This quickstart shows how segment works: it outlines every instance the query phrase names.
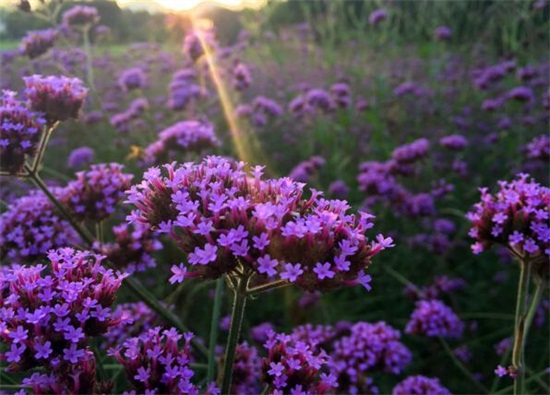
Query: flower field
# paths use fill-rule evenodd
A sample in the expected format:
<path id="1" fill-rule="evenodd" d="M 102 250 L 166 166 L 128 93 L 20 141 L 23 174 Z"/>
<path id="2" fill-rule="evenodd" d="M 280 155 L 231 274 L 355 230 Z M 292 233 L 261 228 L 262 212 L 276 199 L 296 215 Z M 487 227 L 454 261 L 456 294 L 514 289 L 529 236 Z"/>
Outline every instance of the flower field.
<path id="1" fill-rule="evenodd" d="M 14 45 L 2 45 L 0 74 L 0 394 L 511 394 L 546 394 L 550 392 L 550 134 L 550 4 L 546 1 L 371 1 L 266 1 L 261 8 L 235 11 L 224 19 L 206 6 L 184 12 L 123 12 L 144 21 L 139 33 L 150 40 L 128 39 L 122 27 L 104 7 L 120 11 L 115 1 L 20 1 L 10 5 L 6 16 L 38 27 L 21 31 L 8 24 Z"/>

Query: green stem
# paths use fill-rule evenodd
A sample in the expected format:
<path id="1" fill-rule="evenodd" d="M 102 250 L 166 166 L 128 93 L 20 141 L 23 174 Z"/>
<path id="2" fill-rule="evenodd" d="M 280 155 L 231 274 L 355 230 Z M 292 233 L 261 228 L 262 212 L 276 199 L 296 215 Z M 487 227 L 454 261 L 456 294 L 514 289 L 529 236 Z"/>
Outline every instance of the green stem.
<path id="1" fill-rule="evenodd" d="M 208 344 L 209 350 L 208 359 L 208 363 L 206 381 L 211 383 L 214 379 L 216 367 L 216 361 L 215 348 L 217 340 L 219 328 L 219 324 L 221 313 L 221 309 L 223 294 L 223 284 L 224 280 L 220 277 L 216 282 L 216 286 L 215 293 L 214 302 L 211 321 L 209 342 Z"/>
<path id="2" fill-rule="evenodd" d="M 230 394 L 234 360 L 235 359 L 236 347 L 238 342 L 246 304 L 246 291 L 250 277 L 246 275 L 240 278 L 236 289 L 234 289 L 234 297 L 231 318 L 231 325 L 229 331 L 226 348 L 223 372 L 221 392 L 222 395 Z"/>
<path id="3" fill-rule="evenodd" d="M 37 173 L 38 169 L 41 164 L 42 160 L 51 135 L 59 123 L 60 122 L 55 122 L 54 124 L 46 128 L 46 130 L 43 134 L 39 144 L 38 152 L 34 159 L 32 167 L 32 172 Z"/>
<path id="4" fill-rule="evenodd" d="M 246 295 L 252 297 L 253 297 L 261 293 L 267 292 L 268 291 L 285 287 L 289 285 L 288 281 L 286 280 L 279 280 L 273 282 L 250 288 L 246 290 Z"/>
<path id="5" fill-rule="evenodd" d="M 87 27 L 83 29 L 84 50 L 86 54 L 86 64 L 87 80 L 88 84 L 93 91 L 95 91 L 94 82 L 94 75 L 92 63 L 92 54 L 89 36 L 89 33 L 91 26 L 87 26 Z"/>
<path id="6" fill-rule="evenodd" d="M 43 181 L 40 177 L 38 173 L 34 171 L 27 165 L 25 165 L 25 169 L 30 177 L 36 185 L 48 198 L 71 225 L 75 230 L 79 234 L 83 241 L 90 245 L 93 243 L 93 238 L 86 229 L 81 227 L 76 221 L 73 217 L 60 202 L 51 192 Z"/>
<path id="7" fill-rule="evenodd" d="M 516 303 L 515 322 L 515 330 L 512 357 L 512 367 L 517 375 L 514 382 L 514 395 L 525 394 L 525 370 L 524 357 L 525 335 L 525 315 L 526 301 L 528 294 L 530 271 L 530 262 L 526 259 L 524 260 L 520 260 L 520 275 L 518 285 L 518 291 Z"/>
<path id="8" fill-rule="evenodd" d="M 104 236 L 103 221 L 100 221 L 95 224 L 96 230 L 96 240 L 101 244 L 105 243 L 104 242 Z"/>
<path id="9" fill-rule="evenodd" d="M 446 341 L 443 337 L 438 337 L 445 350 L 455 365 L 477 388 L 479 390 L 483 393 L 488 393 L 488 389 L 482 384 L 474 378 L 472 374 L 456 356 Z"/>
<path id="10" fill-rule="evenodd" d="M 536 288 L 529 307 L 528 310 L 527 315 L 525 319 L 525 324 L 524 335 L 527 335 L 531 325 L 534 317 L 536 313 L 544 292 L 543 292 L 545 287 L 543 279 L 536 279 Z"/>

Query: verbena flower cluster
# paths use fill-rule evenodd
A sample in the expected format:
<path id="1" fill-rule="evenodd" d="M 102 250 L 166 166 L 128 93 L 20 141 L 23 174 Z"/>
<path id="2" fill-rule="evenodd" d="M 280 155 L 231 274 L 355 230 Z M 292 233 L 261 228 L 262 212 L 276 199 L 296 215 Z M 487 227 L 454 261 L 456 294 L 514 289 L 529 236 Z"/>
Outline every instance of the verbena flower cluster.
<path id="1" fill-rule="evenodd" d="M 261 372 L 262 366 L 261 359 L 256 348 L 245 342 L 236 346 L 236 353 L 232 376 L 231 394 L 242 395 L 246 395 L 256 393 L 261 393 L 262 389 L 259 374 Z"/>
<path id="2" fill-rule="evenodd" d="M 16 93 L 9 91 L 3 91 L 0 100 L 0 169 L 11 174 L 16 174 L 22 171 L 27 157 L 35 157 L 43 133 L 43 128 L 46 122 L 42 115 L 30 109 L 27 104 L 16 99 Z"/>
<path id="3" fill-rule="evenodd" d="M 481 188 L 481 202 L 475 204 L 472 211 L 467 214 L 467 218 L 471 221 L 473 226 L 468 234 L 477 240 L 472 246 L 473 252 L 477 254 L 485 250 L 495 243 L 508 246 L 520 256 L 535 258 L 550 254 L 550 230 L 549 226 L 550 196 L 550 189 L 542 186 L 533 180 L 529 180 L 529 174 L 521 174 L 513 181 L 499 181 L 499 190 L 495 195 L 490 194 L 487 188 Z"/>
<path id="4" fill-rule="evenodd" d="M 451 395 L 450 391 L 440 383 L 439 379 L 435 378 L 431 378 L 419 375 L 414 376 L 410 376 L 395 386 L 392 391 L 392 395 L 422 395 L 426 394 L 441 395 Z"/>
<path id="5" fill-rule="evenodd" d="M 34 59 L 46 53 L 49 49 L 53 47 L 58 36 L 57 30 L 53 29 L 47 29 L 45 30 L 39 30 L 27 32 L 27 34 L 23 38 L 20 45 L 20 52 L 32 59 Z"/>
<path id="6" fill-rule="evenodd" d="M 339 385 L 338 389 L 339 393 L 361 394 L 370 393 L 375 388 L 368 376 L 377 370 L 392 374 L 400 374 L 403 370 L 412 360 L 412 355 L 408 348 L 400 342 L 400 332 L 384 322 L 370 323 L 362 322 L 352 325 L 348 334 L 335 341 L 330 352 L 331 362 L 331 371 L 338 379 Z"/>
<path id="7" fill-rule="evenodd" d="M 416 306 L 405 329 L 405 333 L 423 335 L 429 337 L 461 338 L 465 325 L 450 307 L 446 306 L 441 300 L 421 300 L 416 302 Z"/>
<path id="8" fill-rule="evenodd" d="M 109 349 L 122 344 L 130 338 L 138 336 L 157 326 L 159 320 L 157 314 L 153 311 L 143 302 L 128 303 L 118 304 L 112 315 L 120 318 L 120 324 L 113 327 L 104 335 L 105 341 L 101 346 L 105 349 Z"/>
<path id="9" fill-rule="evenodd" d="M 64 12 L 62 19 L 62 25 L 68 27 L 72 27 L 89 26 L 95 24 L 99 22 L 100 18 L 97 8 L 88 6 L 77 5 Z"/>
<path id="10" fill-rule="evenodd" d="M 143 69 L 138 67 L 135 67 L 124 70 L 120 75 L 118 79 L 118 84 L 122 90 L 127 91 L 144 88 L 147 81 L 147 77 Z"/>
<path id="11" fill-rule="evenodd" d="M 19 198 L 11 203 L 5 212 L 0 215 L 0 259 L 10 261 L 14 263 L 29 263 L 45 257 L 46 253 L 51 249 L 74 245 L 80 243 L 80 238 L 67 221 L 59 216 L 54 206 L 42 192 L 32 191 L 27 195 Z M 52 189 L 53 195 L 58 195 L 61 189 Z"/>
<path id="12" fill-rule="evenodd" d="M 60 199 L 71 211 L 77 219 L 81 221 L 88 220 L 99 222 L 107 218 L 114 212 L 117 205 L 124 196 L 124 191 L 129 188 L 133 175 L 122 172 L 123 166 L 117 163 L 112 163 L 108 164 L 102 164 L 92 165 L 90 170 L 76 173 L 77 179 L 70 182 L 64 190 Z"/>
<path id="13" fill-rule="evenodd" d="M 191 380 L 195 374 L 190 365 L 192 361 L 190 344 L 194 334 L 189 333 L 181 334 L 173 328 L 164 330 L 157 326 L 138 336 L 128 339 L 122 345 L 110 350 L 110 354 L 114 356 L 124 367 L 126 375 L 134 390 L 127 394 L 199 394 L 199 388 Z M 209 385 L 207 394 L 219 394 L 218 390 L 213 385 Z M 183 340 L 183 346 L 178 346 Z"/>
<path id="14" fill-rule="evenodd" d="M 166 175 L 158 168 L 152 168 L 145 173 L 143 182 L 132 187 L 127 201 L 137 207 L 128 218 L 131 222 L 143 222 L 161 233 L 169 235 L 188 256 L 188 263 L 173 267 L 171 282 L 179 282 L 188 276 L 199 276 L 205 278 L 216 278 L 242 265 L 244 270 L 273 279 L 287 280 L 309 290 L 326 290 L 342 285 L 362 284 L 369 290 L 370 277 L 364 272 L 373 257 L 386 248 L 393 246 L 392 239 L 379 235 L 371 243 L 363 233 L 373 227 L 371 215 L 361 212 L 358 217 L 346 213 L 349 207 L 345 201 L 323 199 L 318 191 L 312 190 L 310 199 L 302 199 L 304 185 L 285 178 L 269 180 L 261 180 L 263 168 L 256 165 L 249 174 L 243 170 L 246 164 L 219 157 L 208 157 L 200 164 L 187 163 L 178 167 L 172 164 L 165 165 Z"/>
<path id="15" fill-rule="evenodd" d="M 12 373 L 23 372 L 38 366 L 44 369 L 46 373 L 35 373 L 22 383 L 31 386 L 36 393 L 93 393 L 95 384 L 95 358 L 89 346 L 89 338 L 106 333 L 109 328 L 119 323 L 120 319 L 113 314 L 111 307 L 125 275 L 102 267 L 102 257 L 86 251 L 75 251 L 69 247 L 48 252 L 48 266 L 40 265 L 27 267 L 21 266 L 0 273 L 0 317 L 0 337 L 8 348 L 0 355 L 8 364 L 7 370 Z"/>
<path id="16" fill-rule="evenodd" d="M 133 225 L 121 224 L 113 227 L 112 230 L 115 238 L 114 242 L 110 242 L 102 244 L 96 243 L 93 247 L 106 256 L 108 260 L 118 268 L 123 269 L 128 273 L 141 272 L 156 265 L 156 261 L 151 254 L 161 249 L 163 245 L 144 224 L 137 223 Z"/>
<path id="17" fill-rule="evenodd" d="M 31 75 L 33 76 L 23 78 L 26 86 L 26 95 L 33 110 L 44 113 L 47 120 L 50 125 L 58 121 L 64 121 L 70 118 L 77 119 L 88 92 L 79 78 L 70 78 L 63 76 L 51 76 Z"/>
<path id="18" fill-rule="evenodd" d="M 199 153 L 206 149 L 216 147 L 221 144 L 214 132 L 214 126 L 208 122 L 202 121 L 191 120 L 179 122 L 160 132 L 159 139 L 150 145 L 145 150 L 145 159 L 149 164 L 158 163 L 165 163 L 171 159 L 171 153 L 180 152 L 195 152 Z"/>
<path id="19" fill-rule="evenodd" d="M 330 392 L 337 387 L 336 377 L 328 372 L 328 358 L 325 350 L 319 350 L 303 341 L 297 340 L 287 334 L 276 334 L 272 332 L 264 346 L 268 351 L 268 356 L 262 360 L 263 382 L 269 385 L 268 393 L 273 395 L 294 394 L 324 394 Z"/>

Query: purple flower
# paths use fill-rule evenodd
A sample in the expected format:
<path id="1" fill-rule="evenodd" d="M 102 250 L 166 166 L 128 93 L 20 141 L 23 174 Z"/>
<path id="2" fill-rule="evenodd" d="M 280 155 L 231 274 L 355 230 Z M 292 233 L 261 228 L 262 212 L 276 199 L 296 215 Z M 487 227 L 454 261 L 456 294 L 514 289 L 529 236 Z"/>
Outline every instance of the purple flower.
<path id="1" fill-rule="evenodd" d="M 416 307 L 411 316 L 409 321 L 406 326 L 405 331 L 408 334 L 418 334 L 430 337 L 461 338 L 464 328 L 464 324 L 456 314 L 447 306 L 442 302 L 438 300 L 421 300 L 416 303 Z"/>
<path id="2" fill-rule="evenodd" d="M 3 91 L 0 97 L 0 169 L 14 175 L 22 171 L 28 157 L 34 157 L 37 152 L 38 146 L 44 131 L 45 119 L 40 115 L 32 110 L 25 104 L 17 100 L 15 92 Z"/>
<path id="3" fill-rule="evenodd" d="M 138 337 L 129 338 L 121 345 L 109 350 L 109 354 L 113 356 L 123 365 L 127 378 L 137 393 L 145 393 L 146 390 L 161 393 L 177 394 L 182 393 L 198 393 L 198 387 L 191 382 L 194 373 L 190 366 L 191 362 L 190 345 L 193 335 L 189 333 L 183 335 L 173 328 L 166 330 L 156 327 L 140 334 Z M 214 386 L 209 385 L 209 391 L 218 391 Z M 151 366 L 155 367 L 155 374 L 151 374 Z M 184 342 L 181 347 L 179 343 L 183 337 Z"/>
<path id="4" fill-rule="evenodd" d="M 262 360 L 262 366 L 263 376 L 266 383 L 272 386 L 273 390 L 272 394 L 279 393 L 289 393 L 300 386 L 301 390 L 307 393 L 324 394 L 333 390 L 336 386 L 335 380 L 331 377 L 327 379 L 327 376 L 321 376 L 321 369 L 327 367 L 328 358 L 325 351 L 316 349 L 292 335 L 278 334 L 271 332 L 267 341 L 264 347 L 268 350 L 268 356 Z"/>
<path id="5" fill-rule="evenodd" d="M 35 75 L 28 77 L 24 77 L 26 87 L 25 92 L 33 110 L 44 113 L 48 124 L 52 125 L 58 121 L 64 121 L 70 118 L 77 119 L 88 92 L 88 90 L 78 78 L 68 78 L 64 76 L 50 76 L 44 77 L 40 75 Z"/>
<path id="6" fill-rule="evenodd" d="M 415 376 L 410 376 L 396 385 L 392 391 L 392 395 L 428 394 L 451 395 L 451 392 L 440 383 L 439 379 L 426 377 L 424 376 L 419 375 Z"/>
<path id="7" fill-rule="evenodd" d="M 116 292 L 125 276 L 105 268 L 101 265 L 102 257 L 86 251 L 77 252 L 70 248 L 50 250 L 48 254 L 48 269 L 45 265 L 29 266 L 16 266 L 0 272 L 0 299 L 3 330 L 0 331 L 0 338 L 10 349 L 2 355 L 10 363 L 7 368 L 9 372 L 16 373 L 39 367 L 45 370 L 51 380 L 35 388 L 35 392 L 42 393 L 60 392 L 67 393 L 87 393 L 95 387 L 95 361 L 93 353 L 86 347 L 90 338 L 106 333 L 109 328 L 118 324 L 121 320 L 110 313 L 109 307 L 114 301 Z M 38 385 L 31 376 L 28 382 Z M 72 380 L 74 376 L 80 377 L 79 381 Z M 75 327 L 72 323 L 79 323 L 80 327 Z"/>
<path id="8" fill-rule="evenodd" d="M 67 167 L 72 168 L 78 168 L 83 166 L 88 165 L 93 161 L 95 153 L 93 149 L 89 147 L 84 146 L 75 149 L 71 152 L 67 161 Z"/>
<path id="9" fill-rule="evenodd" d="M 77 219 L 82 221 L 84 220 L 101 221 L 109 217 L 114 211 L 117 205 L 124 196 L 124 191 L 130 187 L 130 182 L 134 175 L 122 173 L 123 166 L 117 163 L 111 163 L 109 164 L 103 164 L 91 165 L 90 170 L 76 173 L 77 179 L 70 182 L 64 190 L 60 199 L 72 212 Z"/>
<path id="10" fill-rule="evenodd" d="M 33 191 L 31 193 L 16 200 L 9 205 L 6 211 L 0 214 L 0 256 L 2 260 L 6 259 L 15 263 L 33 262 L 40 258 L 44 258 L 47 252 L 51 249 L 78 244 L 80 240 L 78 235 L 66 220 L 59 217 L 52 202 L 41 192 Z M 52 188 L 53 195 L 59 195 L 59 189 Z"/>
<path id="11" fill-rule="evenodd" d="M 242 63 L 238 63 L 233 70 L 233 86 L 237 91 L 242 91 L 249 87 L 252 81 L 248 67 Z"/>
<path id="12" fill-rule="evenodd" d="M 145 148 L 145 161 L 150 164 L 167 162 L 176 152 L 195 152 L 199 153 L 207 149 L 214 148 L 222 144 L 215 135 L 213 125 L 207 122 L 203 122 L 191 120 L 179 122 L 164 130 L 159 133 L 159 140 Z"/>
<path id="13" fill-rule="evenodd" d="M 444 137 L 439 140 L 439 142 L 442 146 L 451 150 L 457 151 L 461 151 L 462 150 L 467 146 L 468 142 L 466 138 L 464 136 L 460 135 L 450 135 Z"/>
<path id="14" fill-rule="evenodd" d="M 83 26 L 97 24 L 100 19 L 97 8 L 93 7 L 80 5 L 76 5 L 63 13 L 62 20 L 62 25 L 68 27 Z"/>
<path id="15" fill-rule="evenodd" d="M 500 365 L 498 365 L 494 372 L 498 377 L 502 377 L 508 375 L 508 369 Z"/>
<path id="16" fill-rule="evenodd" d="M 450 39 L 452 35 L 452 29 L 446 26 L 440 26 L 436 28 L 434 33 L 436 38 L 441 41 L 446 41 Z"/>
<path id="17" fill-rule="evenodd" d="M 142 89 L 145 87 L 147 78 L 144 72 L 140 67 L 134 67 L 136 68 L 125 69 L 120 75 L 118 79 L 118 84 L 122 90 L 127 91 L 138 89 Z"/>
<path id="18" fill-rule="evenodd" d="M 369 24 L 375 26 L 377 25 L 384 20 L 387 19 L 388 15 L 387 11 L 384 9 L 378 9 L 374 11 L 369 15 Z"/>
<path id="19" fill-rule="evenodd" d="M 35 59 L 45 53 L 54 46 L 55 41 L 58 36 L 57 30 L 53 29 L 48 29 L 46 30 L 40 30 L 27 32 L 25 36 L 22 40 L 20 46 L 20 51 L 31 59 Z"/>
<path id="20" fill-rule="evenodd" d="M 519 256 L 531 256 L 535 263 L 545 260 L 544 254 L 548 254 L 550 239 L 550 231 L 547 223 L 549 215 L 550 189 L 542 186 L 533 180 L 528 181 L 529 175 L 521 174 L 512 182 L 499 181 L 499 190 L 495 195 L 491 195 L 486 188 L 481 188 L 481 202 L 475 204 L 472 211 L 468 213 L 467 217 L 473 225 L 469 235 L 477 240 L 472 247 L 473 253 L 479 253 L 496 243 L 508 246 Z"/>
<path id="21" fill-rule="evenodd" d="M 322 263 L 318 262 L 313 270 L 314 273 L 316 273 L 319 280 L 323 280 L 325 278 L 332 278 L 335 276 L 335 272 L 331 270 L 331 264 L 328 262 Z"/>
<path id="22" fill-rule="evenodd" d="M 207 157 L 200 165 L 189 163 L 179 167 L 165 164 L 166 176 L 157 168 L 152 168 L 144 175 L 145 181 L 130 189 L 128 201 L 137 207 L 129 217 L 129 221 L 144 223 L 158 232 L 168 234 L 189 257 L 189 275 L 205 278 L 217 278 L 236 269 L 239 265 L 260 275 L 277 276 L 295 283 L 307 290 L 327 290 L 340 285 L 356 285 L 373 256 L 392 244 L 390 240 L 379 236 L 378 242 L 370 242 L 363 233 L 373 226 L 371 216 L 361 212 L 358 218 L 346 213 L 349 207 L 345 201 L 323 199 L 318 191 L 312 190 L 310 199 L 302 199 L 303 185 L 288 178 L 261 180 L 261 170 L 255 169 L 248 173 L 243 170 L 245 164 L 216 157 Z M 349 270 L 330 276 L 335 270 L 335 258 L 341 255 L 340 244 L 351 252 L 346 258 L 349 263 Z M 318 262 L 331 264 L 320 280 L 314 269 Z M 298 251 L 307 253 L 299 263 L 296 258 Z"/>

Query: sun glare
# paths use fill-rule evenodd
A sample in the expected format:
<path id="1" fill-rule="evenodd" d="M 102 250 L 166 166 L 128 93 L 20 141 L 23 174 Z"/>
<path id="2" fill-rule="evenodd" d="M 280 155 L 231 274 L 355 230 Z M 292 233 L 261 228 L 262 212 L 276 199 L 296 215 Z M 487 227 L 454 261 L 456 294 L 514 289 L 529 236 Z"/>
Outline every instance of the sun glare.
<path id="1" fill-rule="evenodd" d="M 156 0 L 157 3 L 166 8 L 175 11 L 185 11 L 190 10 L 202 3 L 225 6 L 225 7 L 233 9 L 239 9 L 247 7 L 253 8 L 257 8 L 266 2 L 263 0 Z"/>

